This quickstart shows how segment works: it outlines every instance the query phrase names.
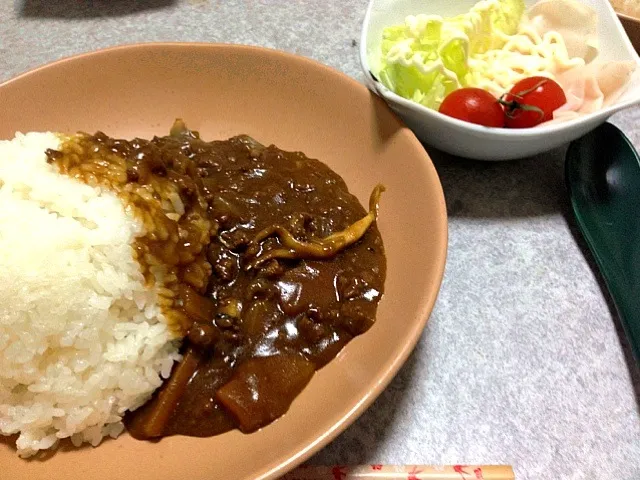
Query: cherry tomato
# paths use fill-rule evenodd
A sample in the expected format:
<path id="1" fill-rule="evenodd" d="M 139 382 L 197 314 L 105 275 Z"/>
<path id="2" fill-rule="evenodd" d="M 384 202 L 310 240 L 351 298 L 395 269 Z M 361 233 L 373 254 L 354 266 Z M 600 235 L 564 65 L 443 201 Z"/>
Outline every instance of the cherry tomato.
<path id="1" fill-rule="evenodd" d="M 505 125 L 509 128 L 530 128 L 553 118 L 553 112 L 567 101 L 564 91 L 554 80 L 543 77 L 537 76 L 524 79 L 516 83 L 513 87 L 502 99 L 505 110 Z"/>
<path id="2" fill-rule="evenodd" d="M 503 127 L 505 123 L 505 117 L 503 109 L 498 100 L 488 92 L 479 88 L 461 88 L 450 93 L 444 100 L 439 108 L 439 112 L 446 115 L 465 121 L 489 127 Z"/>

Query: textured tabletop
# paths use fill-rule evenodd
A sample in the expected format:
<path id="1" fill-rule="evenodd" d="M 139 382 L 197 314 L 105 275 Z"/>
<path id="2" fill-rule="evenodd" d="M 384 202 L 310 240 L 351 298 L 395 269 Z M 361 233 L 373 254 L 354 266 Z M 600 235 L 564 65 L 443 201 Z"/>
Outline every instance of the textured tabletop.
<path id="1" fill-rule="evenodd" d="M 352 463 L 440 464 L 461 463 L 506 463 L 514 465 L 518 480 L 588 479 L 609 480 L 640 480 L 640 374 L 634 365 L 616 315 L 572 219 L 563 180 L 563 149 L 534 159 L 503 163 L 482 163 L 458 160 L 431 151 L 442 181 L 448 205 L 450 232 L 448 263 L 441 292 L 428 326 L 413 354 L 386 391 L 358 421 L 310 461 L 315 464 Z M 356 41 L 367 0 L 184 0 L 0 0 L 0 81 L 59 57 L 118 44 L 145 41 L 199 41 L 256 44 L 309 56 L 361 80 Z M 614 120 L 640 147 L 640 108 L 615 116 Z"/>

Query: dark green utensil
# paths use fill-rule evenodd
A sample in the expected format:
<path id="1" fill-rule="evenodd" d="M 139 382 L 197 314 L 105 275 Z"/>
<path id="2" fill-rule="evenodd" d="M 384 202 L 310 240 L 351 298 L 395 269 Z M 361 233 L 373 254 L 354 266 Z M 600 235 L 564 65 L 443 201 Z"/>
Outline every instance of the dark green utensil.
<path id="1" fill-rule="evenodd" d="M 615 304 L 637 361 L 640 362 L 640 159 L 632 144 L 620 130 L 611 124 L 607 123 L 570 144 L 566 158 L 566 179 L 576 220 L 601 271 Z"/>

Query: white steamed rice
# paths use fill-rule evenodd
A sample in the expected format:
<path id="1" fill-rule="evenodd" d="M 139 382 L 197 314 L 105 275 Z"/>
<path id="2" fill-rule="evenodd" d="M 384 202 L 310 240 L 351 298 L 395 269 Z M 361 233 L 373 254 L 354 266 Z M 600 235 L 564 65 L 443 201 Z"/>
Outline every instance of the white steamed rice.
<path id="1" fill-rule="evenodd" d="M 112 192 L 91 187 L 57 173 L 54 167 L 46 163 L 45 149 L 60 147 L 59 137 L 51 133 L 29 133 L 8 141 L 0 141 L 0 435 L 18 434 L 17 449 L 20 456 L 28 456 L 55 445 L 59 439 L 70 437 L 75 446 L 87 441 L 97 446 L 105 435 L 115 437 L 124 429 L 121 420 L 124 412 L 142 405 L 169 374 L 174 361 L 178 359 L 177 346 L 156 303 L 157 294 L 145 285 L 131 247 L 134 238 L 143 234 L 143 226 Z"/>

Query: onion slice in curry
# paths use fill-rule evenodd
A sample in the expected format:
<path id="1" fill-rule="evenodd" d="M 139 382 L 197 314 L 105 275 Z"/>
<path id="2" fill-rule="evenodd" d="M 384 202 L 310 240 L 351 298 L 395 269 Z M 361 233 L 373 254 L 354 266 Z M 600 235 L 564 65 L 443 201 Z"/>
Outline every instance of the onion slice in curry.
<path id="1" fill-rule="evenodd" d="M 280 225 L 270 226 L 259 232 L 251 243 L 254 247 L 267 238 L 273 235 L 278 235 L 282 247 L 257 253 L 256 258 L 245 267 L 249 270 L 271 259 L 324 259 L 331 258 L 344 249 L 360 240 L 367 230 L 376 220 L 378 215 L 380 198 L 385 189 L 382 184 L 378 184 L 371 193 L 369 203 L 369 210 L 366 216 L 355 222 L 345 229 L 320 239 L 312 239 L 307 242 L 299 240 L 284 227 Z"/>

